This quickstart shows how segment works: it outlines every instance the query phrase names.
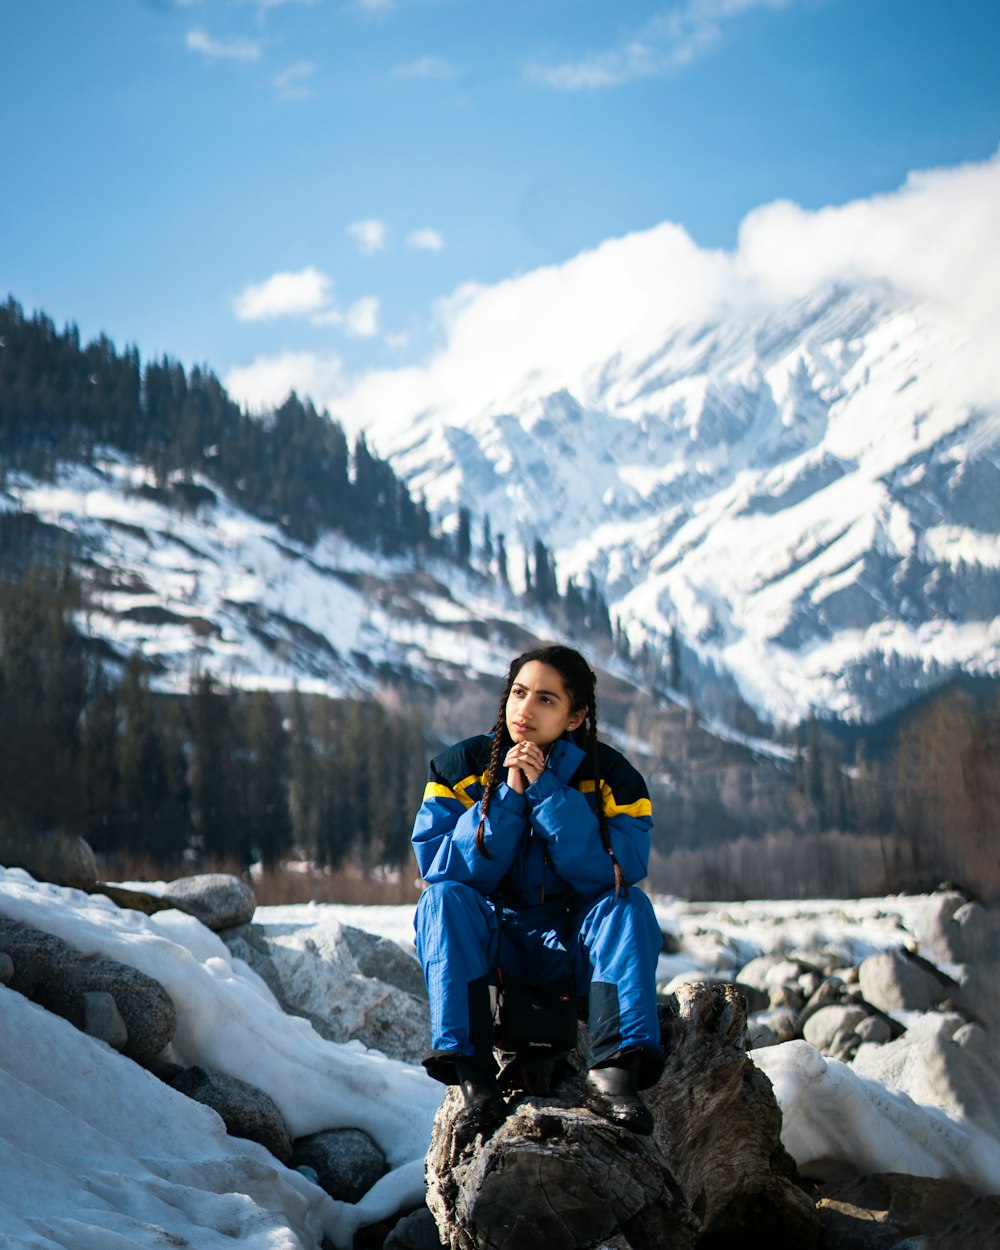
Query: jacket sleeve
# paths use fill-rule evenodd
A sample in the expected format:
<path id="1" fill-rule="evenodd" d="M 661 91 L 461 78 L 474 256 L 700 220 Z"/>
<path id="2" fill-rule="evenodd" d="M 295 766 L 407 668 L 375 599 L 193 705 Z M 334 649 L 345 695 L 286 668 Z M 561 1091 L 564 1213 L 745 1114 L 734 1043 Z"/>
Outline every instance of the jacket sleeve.
<path id="1" fill-rule="evenodd" d="M 528 832 L 528 807 L 524 797 L 501 783 L 492 797 L 484 831 L 487 857 L 476 848 L 476 833 L 481 819 L 481 801 L 471 799 L 464 791 L 472 776 L 451 784 L 434 759 L 422 803 L 415 820 L 412 836 L 412 843 L 421 877 L 430 883 L 447 880 L 469 884 L 485 895 L 497 889 L 514 860 L 520 841 Z"/>
<path id="2" fill-rule="evenodd" d="M 614 887 L 614 867 L 612 859 L 602 844 L 597 814 L 584 793 L 574 787 L 562 784 L 548 768 L 526 792 L 534 832 L 546 840 L 549 858 L 554 869 L 572 888 L 587 896 L 606 891 Z M 627 882 L 632 885 L 645 877 L 648 867 L 652 825 L 651 805 L 642 776 L 618 753 L 609 751 L 602 763 L 605 767 L 597 800 L 604 803 L 612 849 Z"/>

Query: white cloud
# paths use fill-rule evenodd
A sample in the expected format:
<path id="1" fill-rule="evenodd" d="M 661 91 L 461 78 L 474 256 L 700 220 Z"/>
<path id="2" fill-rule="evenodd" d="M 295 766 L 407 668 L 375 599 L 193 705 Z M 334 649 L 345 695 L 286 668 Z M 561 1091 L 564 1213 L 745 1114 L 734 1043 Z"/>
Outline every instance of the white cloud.
<path id="1" fill-rule="evenodd" d="M 419 250 L 425 250 L 437 252 L 444 249 L 444 240 L 442 235 L 438 230 L 431 228 L 421 228 L 412 231 L 407 238 L 407 244 L 412 248 Z"/>
<path id="2" fill-rule="evenodd" d="M 456 71 L 453 65 L 446 59 L 438 56 L 426 55 L 400 65 L 393 70 L 393 75 L 397 77 L 428 80 L 449 81 L 456 77 Z"/>
<path id="3" fill-rule="evenodd" d="M 367 255 L 374 254 L 384 248 L 388 232 L 386 224 L 378 219 L 367 218 L 352 223 L 346 227 L 346 233 L 355 240 L 361 252 Z"/>
<path id="4" fill-rule="evenodd" d="M 539 269 L 491 286 L 467 284 L 437 308 L 445 346 L 423 366 L 366 373 L 338 403 L 338 409 L 360 426 L 401 420 L 405 414 L 436 408 L 444 421 L 476 410 L 514 404 L 522 395 L 552 393 L 566 386 L 586 404 L 593 370 L 624 345 L 634 352 L 654 351 L 672 329 L 720 316 L 736 319 L 774 309 L 837 280 L 888 286 L 944 318 L 966 363 L 962 402 L 994 402 L 1000 389 L 991 349 L 1000 317 L 1000 153 L 986 162 L 913 174 L 897 191 L 813 212 L 782 201 L 761 207 L 744 219 L 735 252 L 699 248 L 679 225 L 668 223 L 606 242 L 561 264 Z"/>
<path id="5" fill-rule="evenodd" d="M 262 41 L 238 37 L 225 40 L 215 39 L 201 29 L 194 29 L 188 32 L 185 42 L 189 50 L 195 51 L 211 59 L 224 59 L 246 61 L 256 61 L 260 59 L 263 46 Z"/>
<path id="6" fill-rule="evenodd" d="M 379 327 L 380 302 L 377 297 L 364 297 L 354 302 L 344 314 L 344 323 L 348 333 L 357 337 L 372 337 L 378 333 Z"/>
<path id="7" fill-rule="evenodd" d="M 290 100 L 307 98 L 313 94 L 310 85 L 310 80 L 316 72 L 316 64 L 308 61 L 300 61 L 291 65 L 274 77 L 273 84 L 282 99 Z"/>
<path id="8" fill-rule="evenodd" d="M 886 285 L 921 303 L 953 329 L 963 385 L 955 403 L 997 403 L 1000 389 L 992 351 L 1000 310 L 1000 153 L 985 162 L 913 173 L 897 191 L 811 212 L 786 201 L 761 206 L 744 218 L 735 251 L 700 249 L 679 225 L 667 223 L 606 242 L 567 261 L 491 285 L 466 283 L 435 308 L 444 346 L 425 363 L 346 377 L 340 361 L 304 357 L 299 373 L 293 358 L 282 358 L 291 385 L 336 412 L 355 429 L 404 422 L 421 410 L 436 409 L 443 421 L 567 387 L 585 403 L 594 370 L 622 345 L 637 353 L 656 350 L 670 330 L 711 318 L 782 310 L 788 302 L 837 280 Z"/>
<path id="9" fill-rule="evenodd" d="M 637 32 L 634 38 L 619 46 L 578 60 L 556 65 L 530 65 L 526 70 L 528 77 L 545 85 L 562 90 L 592 89 L 619 85 L 635 80 L 658 76 L 683 68 L 720 41 L 724 24 L 754 9 L 784 9 L 797 0 L 686 0 L 686 2 L 656 15 Z"/>
<path id="10" fill-rule="evenodd" d="M 314 353 L 300 352 L 258 358 L 247 366 L 235 367 L 225 374 L 224 383 L 229 394 L 238 402 L 253 410 L 262 410 L 278 406 L 293 390 L 303 397 L 310 397 L 322 405 L 319 397 L 336 393 L 341 387 L 342 363 L 338 356 L 320 356 Z"/>
<path id="11" fill-rule="evenodd" d="M 276 273 L 262 283 L 247 286 L 233 301 L 233 310 L 238 319 L 251 321 L 305 315 L 322 309 L 330 299 L 331 279 L 313 266 L 298 271 Z"/>

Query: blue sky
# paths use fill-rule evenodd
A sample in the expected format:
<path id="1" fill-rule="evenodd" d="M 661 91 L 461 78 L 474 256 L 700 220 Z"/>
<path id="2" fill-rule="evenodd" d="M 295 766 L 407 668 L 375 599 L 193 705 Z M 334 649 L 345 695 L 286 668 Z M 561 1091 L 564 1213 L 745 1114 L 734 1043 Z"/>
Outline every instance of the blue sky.
<path id="1" fill-rule="evenodd" d="M 701 248 L 733 248 L 741 220 L 755 207 L 785 198 L 809 210 L 893 191 L 912 171 L 988 159 L 1000 144 L 1000 4 L 985 0 L 500 0 L 5 0 L 0 31 L 0 83 L 5 121 L 0 157 L 0 293 L 93 335 L 211 367 L 222 376 L 265 356 L 308 352 L 334 362 L 345 374 L 422 360 L 440 332 L 437 303 L 467 283 L 492 284 L 569 258 L 608 239 L 668 221 L 680 223 Z"/>

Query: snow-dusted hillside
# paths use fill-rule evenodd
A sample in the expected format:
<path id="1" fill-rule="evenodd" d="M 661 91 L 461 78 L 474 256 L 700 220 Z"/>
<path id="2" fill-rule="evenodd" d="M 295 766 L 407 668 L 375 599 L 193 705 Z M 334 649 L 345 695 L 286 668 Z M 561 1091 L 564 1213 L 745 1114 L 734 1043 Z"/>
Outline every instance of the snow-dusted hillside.
<path id="1" fill-rule="evenodd" d="M 0 510 L 19 511 L 63 532 L 85 584 L 88 606 L 82 627 L 123 656 L 137 650 L 158 670 L 157 687 L 185 689 L 192 673 L 206 671 L 222 681 L 247 688 L 319 690 L 334 695 L 357 695 L 399 676 L 422 681 L 472 672 L 497 677 L 523 638 L 520 615 L 512 598 L 486 598 L 452 565 L 422 569 L 409 560 L 375 556 L 332 534 L 310 547 L 288 539 L 281 529 L 234 506 L 207 479 L 194 482 L 198 507 L 179 506 L 180 496 L 154 486 L 150 473 L 116 454 L 107 453 L 88 466 L 64 464 L 53 482 L 10 471 L 0 495 Z"/>

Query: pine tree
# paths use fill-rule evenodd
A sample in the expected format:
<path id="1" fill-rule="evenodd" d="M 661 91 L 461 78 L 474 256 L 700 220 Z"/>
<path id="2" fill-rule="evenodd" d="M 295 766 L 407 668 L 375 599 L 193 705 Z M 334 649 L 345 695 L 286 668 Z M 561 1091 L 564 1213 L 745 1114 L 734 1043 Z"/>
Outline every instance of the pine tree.
<path id="1" fill-rule="evenodd" d="M 254 854 L 266 868 L 274 868 L 290 844 L 291 822 L 288 804 L 287 781 L 287 738 L 278 704 L 268 691 L 257 691 L 251 697 L 247 725 L 248 765 L 247 785 L 248 835 Z"/>

